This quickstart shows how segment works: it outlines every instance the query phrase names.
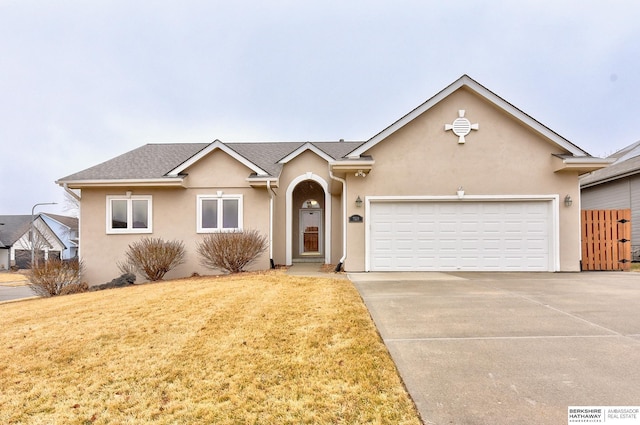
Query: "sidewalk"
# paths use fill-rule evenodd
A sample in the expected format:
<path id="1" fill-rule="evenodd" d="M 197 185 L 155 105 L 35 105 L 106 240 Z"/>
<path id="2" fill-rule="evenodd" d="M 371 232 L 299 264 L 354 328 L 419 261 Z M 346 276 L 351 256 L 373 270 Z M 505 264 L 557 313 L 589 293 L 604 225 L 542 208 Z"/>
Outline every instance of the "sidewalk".
<path id="1" fill-rule="evenodd" d="M 14 286 L 10 286 L 0 285 L 0 304 L 33 298 L 38 298 L 28 285 Z"/>
<path id="2" fill-rule="evenodd" d="M 302 262 L 300 263 L 295 263 L 286 269 L 286 274 L 293 276 L 318 277 L 325 278 L 344 279 L 348 279 L 347 274 L 342 272 L 338 273 L 334 271 L 335 266 L 325 265 L 321 263 L 316 263 Z"/>

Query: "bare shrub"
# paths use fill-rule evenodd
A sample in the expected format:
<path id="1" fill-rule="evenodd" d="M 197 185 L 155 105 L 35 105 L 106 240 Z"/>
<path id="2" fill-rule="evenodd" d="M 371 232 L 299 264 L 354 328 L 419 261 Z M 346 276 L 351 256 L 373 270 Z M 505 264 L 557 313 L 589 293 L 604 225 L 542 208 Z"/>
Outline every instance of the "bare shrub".
<path id="1" fill-rule="evenodd" d="M 48 297 L 76 293 L 85 292 L 89 289 L 86 283 L 80 281 L 82 269 L 82 264 L 78 259 L 70 260 L 61 260 L 57 258 L 53 258 L 46 261 L 40 262 L 33 266 L 28 275 L 32 290 L 38 295 L 44 297 Z"/>
<path id="2" fill-rule="evenodd" d="M 117 264 L 123 273 L 129 273 L 135 270 L 144 276 L 150 281 L 158 281 L 162 279 L 166 273 L 181 264 L 185 262 L 185 251 L 184 244 L 180 241 L 165 241 L 160 238 L 152 238 L 146 237 L 129 245 L 126 254 L 126 262 Z"/>
<path id="3" fill-rule="evenodd" d="M 244 270 L 244 268 L 257 259 L 258 256 L 266 250 L 268 246 L 266 237 L 262 235 L 256 230 L 248 230 L 242 231 L 236 231 L 207 234 L 197 246 L 197 250 L 201 258 L 201 264 L 208 268 L 222 270 L 231 273 L 238 273 Z"/>

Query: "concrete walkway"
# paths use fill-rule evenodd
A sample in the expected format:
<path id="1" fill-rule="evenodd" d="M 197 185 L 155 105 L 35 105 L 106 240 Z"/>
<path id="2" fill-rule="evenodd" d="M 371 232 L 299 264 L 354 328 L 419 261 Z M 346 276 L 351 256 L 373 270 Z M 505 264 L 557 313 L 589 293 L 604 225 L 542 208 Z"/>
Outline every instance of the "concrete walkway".
<path id="1" fill-rule="evenodd" d="M 568 424 L 568 406 L 640 406 L 640 273 L 583 272 L 583 273 L 359 273 L 348 275 L 363 298 L 386 345 L 425 424 L 489 424 L 493 425 L 530 424 Z M 640 418 L 627 423 L 640 424 Z"/>
<path id="2" fill-rule="evenodd" d="M 341 272 L 337 274 L 332 267 L 327 267 L 321 263 L 303 262 L 297 263 L 297 262 L 287 268 L 286 273 L 289 275 L 296 276 L 319 277 L 325 278 L 348 279 L 347 274 Z"/>

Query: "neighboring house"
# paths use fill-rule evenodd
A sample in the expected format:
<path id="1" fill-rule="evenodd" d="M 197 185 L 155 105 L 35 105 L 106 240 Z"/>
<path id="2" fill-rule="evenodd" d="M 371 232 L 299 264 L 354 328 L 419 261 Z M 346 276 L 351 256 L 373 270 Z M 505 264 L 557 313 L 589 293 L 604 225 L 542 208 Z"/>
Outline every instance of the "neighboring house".
<path id="1" fill-rule="evenodd" d="M 43 218 L 41 213 L 33 217 L 34 220 L 33 225 L 34 229 L 33 238 L 31 238 L 31 215 L 0 215 L 0 245 L 0 270 L 5 270 L 11 267 L 26 268 L 30 268 L 31 262 L 31 252 L 32 240 L 34 247 L 40 258 L 48 259 L 54 257 L 60 258 L 61 253 L 66 249 L 64 244 Z"/>
<path id="2" fill-rule="evenodd" d="M 580 182 L 581 190 L 581 209 L 590 210 L 613 209 L 631 209 L 631 226 L 632 230 L 631 241 L 633 261 L 640 261 L 640 141 L 639 141 L 607 157 L 614 161 L 609 167 L 581 176 Z"/>
<path id="3" fill-rule="evenodd" d="M 76 258 L 78 255 L 78 244 L 79 240 L 78 233 L 78 218 L 48 213 L 42 213 L 41 217 L 64 244 L 66 248 L 61 253 L 61 259 L 66 260 Z"/>
<path id="4" fill-rule="evenodd" d="M 564 198 L 579 199 L 578 175 L 607 166 L 608 161 L 595 158 L 467 76 L 462 77 L 367 141 L 241 143 L 149 144 L 57 181 L 62 187 L 81 191 L 80 246 L 88 283 L 98 285 L 120 274 L 116 263 L 123 261 L 128 245 L 145 236 L 184 241 L 188 253 L 187 262 L 168 274 L 167 278 L 209 272 L 201 266 L 195 247 L 204 234 L 232 229 L 256 229 L 269 238 L 269 250 L 252 267 L 265 270 L 270 264 L 289 265 L 297 261 L 316 261 L 337 265 L 350 272 L 383 271 L 580 271 L 580 217 L 578 205 L 565 206 Z"/>

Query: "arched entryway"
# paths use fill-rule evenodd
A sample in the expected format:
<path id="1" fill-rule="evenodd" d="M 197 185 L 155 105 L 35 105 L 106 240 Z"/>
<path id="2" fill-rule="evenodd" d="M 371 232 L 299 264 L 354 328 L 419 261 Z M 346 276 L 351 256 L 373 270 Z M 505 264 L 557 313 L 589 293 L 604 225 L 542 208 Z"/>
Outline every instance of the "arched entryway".
<path id="1" fill-rule="evenodd" d="M 287 265 L 296 260 L 316 261 L 329 263 L 330 231 L 330 198 L 327 194 L 327 184 L 325 180 L 312 173 L 307 173 L 291 182 L 287 190 L 287 220 L 287 253 Z"/>

